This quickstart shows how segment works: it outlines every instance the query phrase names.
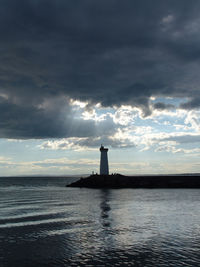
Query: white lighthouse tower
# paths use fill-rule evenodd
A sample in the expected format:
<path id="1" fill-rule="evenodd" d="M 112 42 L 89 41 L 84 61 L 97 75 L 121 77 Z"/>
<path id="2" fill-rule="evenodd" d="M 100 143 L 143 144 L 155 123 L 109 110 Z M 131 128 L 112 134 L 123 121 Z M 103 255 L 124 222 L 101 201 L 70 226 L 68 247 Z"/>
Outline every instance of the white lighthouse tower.
<path id="1" fill-rule="evenodd" d="M 102 146 L 101 144 L 100 150 L 101 154 L 100 159 L 100 175 L 109 175 L 108 159 L 107 155 L 108 149 L 109 148 L 104 148 L 103 144 Z"/>

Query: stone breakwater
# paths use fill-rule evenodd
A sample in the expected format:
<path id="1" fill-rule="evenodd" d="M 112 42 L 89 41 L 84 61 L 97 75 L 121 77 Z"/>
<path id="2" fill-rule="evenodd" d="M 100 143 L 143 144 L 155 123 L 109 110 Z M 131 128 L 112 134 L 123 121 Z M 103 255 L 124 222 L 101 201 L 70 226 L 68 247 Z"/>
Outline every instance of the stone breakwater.
<path id="1" fill-rule="evenodd" d="M 92 175 L 85 178 L 81 178 L 77 181 L 66 186 L 69 187 L 76 187 L 97 188 L 200 188 L 200 175 L 162 175 L 156 176 L 158 175 L 152 176 L 126 176 L 118 174 L 112 175 Z"/>

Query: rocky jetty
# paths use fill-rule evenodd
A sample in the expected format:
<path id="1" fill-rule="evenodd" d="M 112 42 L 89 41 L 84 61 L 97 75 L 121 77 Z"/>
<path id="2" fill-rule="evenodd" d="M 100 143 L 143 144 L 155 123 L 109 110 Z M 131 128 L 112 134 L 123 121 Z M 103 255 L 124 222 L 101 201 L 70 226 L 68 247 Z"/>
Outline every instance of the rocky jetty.
<path id="1" fill-rule="evenodd" d="M 200 188 L 200 175 L 162 175 L 156 176 L 158 175 L 152 176 L 126 176 L 118 174 L 114 174 L 112 175 L 92 175 L 85 178 L 81 178 L 77 181 L 66 186 L 68 187 L 72 187 L 101 188 Z"/>

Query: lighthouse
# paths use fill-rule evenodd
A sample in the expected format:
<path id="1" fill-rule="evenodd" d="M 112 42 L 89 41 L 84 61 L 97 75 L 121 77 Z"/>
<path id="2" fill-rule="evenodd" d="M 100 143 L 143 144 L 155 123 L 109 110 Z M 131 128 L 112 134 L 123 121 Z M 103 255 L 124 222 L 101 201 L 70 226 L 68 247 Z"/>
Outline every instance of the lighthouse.
<path id="1" fill-rule="evenodd" d="M 102 146 L 101 144 L 100 150 L 101 154 L 100 159 L 100 175 L 109 175 L 108 159 L 107 152 L 108 152 L 108 148 L 104 148 L 103 144 Z"/>

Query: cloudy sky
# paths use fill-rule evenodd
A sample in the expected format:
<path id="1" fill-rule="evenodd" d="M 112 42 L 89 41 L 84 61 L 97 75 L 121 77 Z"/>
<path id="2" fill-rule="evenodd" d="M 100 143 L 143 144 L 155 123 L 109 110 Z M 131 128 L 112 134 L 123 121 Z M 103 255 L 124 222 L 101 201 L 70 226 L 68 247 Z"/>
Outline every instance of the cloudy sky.
<path id="1" fill-rule="evenodd" d="M 196 0 L 100 0 L 57 0 L 1 0 L 0 13 L 0 175 L 51 174 L 81 174 L 99 171 L 99 148 L 101 143 L 109 148 L 110 171 L 127 174 L 150 173 L 169 173 L 200 172 L 200 37 L 200 1 Z"/>

